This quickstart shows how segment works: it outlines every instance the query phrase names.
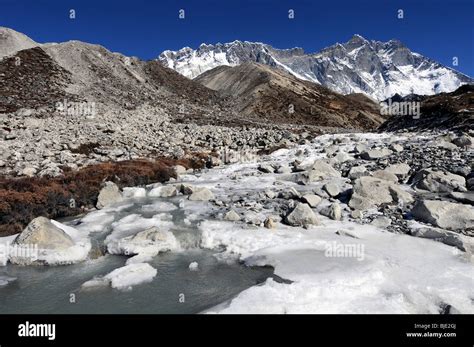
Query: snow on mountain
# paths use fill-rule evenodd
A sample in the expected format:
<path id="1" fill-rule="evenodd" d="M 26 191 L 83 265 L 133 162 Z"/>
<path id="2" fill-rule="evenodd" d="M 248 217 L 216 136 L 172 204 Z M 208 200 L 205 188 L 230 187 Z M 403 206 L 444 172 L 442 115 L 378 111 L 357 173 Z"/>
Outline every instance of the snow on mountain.
<path id="1" fill-rule="evenodd" d="M 197 50 L 187 47 L 183 48 L 178 51 L 173 51 L 167 50 L 160 54 L 159 59 L 164 65 L 177 71 L 188 78 L 194 78 L 206 71 L 222 65 L 235 66 L 245 62 L 256 62 L 273 66 L 278 64 L 267 48 L 267 45 L 260 43 L 234 41 L 230 43 L 211 45 L 201 44 Z"/>
<path id="2" fill-rule="evenodd" d="M 387 42 L 368 40 L 359 35 L 354 35 L 349 41 L 343 44 L 338 43 L 313 54 L 305 54 L 302 48 L 296 48 L 283 50 L 274 48 L 267 44 L 237 41 L 223 44 L 209 45 L 203 44 L 196 50 L 187 47 L 177 51 L 165 51 L 157 58 L 161 63 L 190 78 L 194 78 L 206 71 L 222 65 L 234 66 L 251 61 L 269 65 L 286 70 L 298 78 L 318 83 L 342 94 L 363 93 L 378 100 L 383 100 L 397 93 L 401 95 L 415 94 L 430 95 L 442 92 L 451 92 L 463 84 L 474 82 L 471 78 L 410 50 L 398 40 L 391 40 Z"/>

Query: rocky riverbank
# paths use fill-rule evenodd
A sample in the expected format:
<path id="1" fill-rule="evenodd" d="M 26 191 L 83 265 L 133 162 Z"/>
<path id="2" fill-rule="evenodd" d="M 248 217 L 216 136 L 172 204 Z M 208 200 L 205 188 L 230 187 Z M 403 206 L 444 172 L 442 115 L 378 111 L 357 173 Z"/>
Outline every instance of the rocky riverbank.
<path id="1" fill-rule="evenodd" d="M 172 184 L 153 187 L 153 183 L 176 181 L 182 175 L 197 174 L 205 167 L 227 165 L 218 157 L 204 156 L 178 161 L 170 159 L 158 161 L 127 161 L 95 165 L 54 178 L 37 178 L 1 181 L 2 194 L 5 198 L 2 208 L 2 228 L 4 235 L 18 232 L 37 216 L 58 218 L 79 213 L 94 207 L 99 209 L 131 197 L 147 197 L 166 198 L 184 195 L 191 201 L 210 201 L 218 207 L 226 220 L 239 221 L 271 228 L 279 222 L 290 225 L 307 227 L 318 222 L 318 214 L 340 222 L 348 218 L 360 224 L 371 224 L 391 232 L 408 234 L 436 239 L 471 253 L 474 224 L 474 177 L 472 169 L 473 141 L 469 134 L 449 134 L 439 135 L 432 133 L 323 135 L 303 142 L 304 144 L 274 150 L 261 155 L 233 157 L 234 165 L 256 164 L 258 169 L 250 174 L 275 179 L 276 189 L 280 183 L 284 189 L 265 190 L 237 196 L 227 201 L 218 200 L 210 189 L 195 189 L 190 185 Z M 277 161 L 272 160 L 274 153 L 289 152 L 294 154 Z M 231 174 L 229 179 L 238 179 Z M 131 190 L 130 186 L 141 186 Z"/>
<path id="2" fill-rule="evenodd" d="M 146 109 L 132 115 L 126 112 L 112 113 L 105 113 L 93 119 L 66 117 L 61 115 L 42 117 L 27 117 L 16 115 L 0 115 L 0 173 L 5 176 L 15 177 L 20 176 L 59 176 L 66 169 L 74 170 L 103 162 L 133 160 L 146 158 L 167 157 L 179 159 L 196 152 L 214 152 L 220 149 L 239 151 L 248 149 L 257 151 L 277 146 L 284 146 L 310 138 L 311 133 L 298 128 L 286 130 L 282 127 L 257 128 L 244 126 L 230 127 L 207 125 L 185 124 L 171 122 L 167 116 Z"/>
<path id="3" fill-rule="evenodd" d="M 222 312 L 279 312 L 437 313 L 474 312 L 471 300 L 474 220 L 472 166 L 472 142 L 469 134 L 400 133 L 396 134 L 351 133 L 314 137 L 303 144 L 279 149 L 246 161 L 193 170 L 175 165 L 176 176 L 155 184 L 141 183 L 133 187 L 107 182 L 94 201 L 96 208 L 66 224 L 42 218 L 35 219 L 19 234 L 2 239 L 14 247 L 36 239 L 41 246 L 39 260 L 9 255 L 2 263 L 46 265 L 67 264 L 99 258 L 105 253 L 127 257 L 125 266 L 84 281 L 82 290 L 144 286 L 153 281 L 156 273 L 150 262 L 162 252 L 179 252 L 196 247 L 213 250 L 218 261 L 239 260 L 251 266 L 272 265 L 277 275 L 285 279 L 284 284 L 268 279 L 264 285 L 252 287 L 225 304 L 210 310 Z M 102 235 L 100 246 L 90 243 L 91 235 Z"/>

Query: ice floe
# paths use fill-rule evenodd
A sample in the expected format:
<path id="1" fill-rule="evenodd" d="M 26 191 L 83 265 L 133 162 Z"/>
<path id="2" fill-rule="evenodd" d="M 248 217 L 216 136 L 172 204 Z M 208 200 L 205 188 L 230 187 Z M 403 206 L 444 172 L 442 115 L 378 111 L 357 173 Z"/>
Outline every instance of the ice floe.
<path id="1" fill-rule="evenodd" d="M 113 288 L 121 290 L 128 290 L 139 284 L 151 282 L 157 274 L 157 270 L 147 263 L 134 263 L 116 269 L 102 277 L 97 277 L 82 284 L 82 289 L 87 289 L 101 287 L 110 285 Z"/>

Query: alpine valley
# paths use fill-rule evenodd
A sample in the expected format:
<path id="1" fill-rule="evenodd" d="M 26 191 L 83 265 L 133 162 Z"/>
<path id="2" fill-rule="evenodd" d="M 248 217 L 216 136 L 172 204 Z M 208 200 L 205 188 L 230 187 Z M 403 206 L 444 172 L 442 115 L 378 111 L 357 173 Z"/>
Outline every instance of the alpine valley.
<path id="1" fill-rule="evenodd" d="M 474 79 L 412 51 L 399 41 L 378 42 L 356 35 L 344 44 L 337 44 L 308 55 L 300 48 L 278 49 L 266 44 L 242 41 L 165 51 L 148 61 L 114 52 L 100 45 L 77 41 L 41 44 L 13 29 L 0 27 L 0 313 L 410 313 L 431 314 L 474 313 L 473 279 L 474 275 Z M 381 103 L 397 106 L 398 113 L 386 112 Z M 81 299 L 71 305 L 68 298 L 73 294 Z"/>

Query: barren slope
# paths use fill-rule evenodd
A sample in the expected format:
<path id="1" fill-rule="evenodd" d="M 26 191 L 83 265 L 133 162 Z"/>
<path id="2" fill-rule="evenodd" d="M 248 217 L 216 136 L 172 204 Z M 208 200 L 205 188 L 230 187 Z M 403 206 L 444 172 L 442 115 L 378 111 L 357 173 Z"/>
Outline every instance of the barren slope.
<path id="1" fill-rule="evenodd" d="M 247 116 L 252 118 L 274 122 L 348 128 L 365 129 L 374 129 L 383 122 L 377 105 L 365 96 L 359 95 L 343 96 L 311 82 L 301 80 L 286 72 L 256 63 L 245 63 L 234 67 L 222 66 L 206 72 L 195 79 L 207 87 L 219 91 L 224 95 L 233 97 L 236 109 Z"/>

